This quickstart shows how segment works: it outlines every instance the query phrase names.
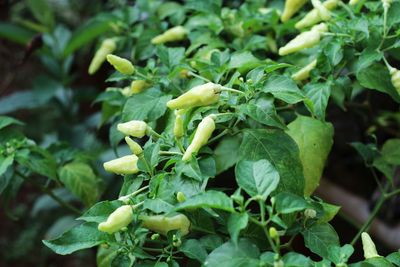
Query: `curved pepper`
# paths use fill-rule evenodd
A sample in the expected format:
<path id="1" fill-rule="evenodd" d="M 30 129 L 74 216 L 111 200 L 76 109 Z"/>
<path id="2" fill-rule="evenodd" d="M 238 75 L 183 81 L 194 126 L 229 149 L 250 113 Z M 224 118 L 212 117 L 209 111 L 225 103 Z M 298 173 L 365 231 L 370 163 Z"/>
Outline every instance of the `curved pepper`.
<path id="1" fill-rule="evenodd" d="M 151 41 L 152 44 L 162 44 L 167 42 L 178 41 L 182 40 L 186 37 L 187 33 L 187 31 L 184 27 L 180 26 L 176 26 L 153 38 Z"/>
<path id="2" fill-rule="evenodd" d="M 193 153 L 197 153 L 200 149 L 203 146 L 207 143 L 212 134 L 215 129 L 215 123 L 212 115 L 208 115 L 210 116 L 205 117 L 199 124 L 195 134 L 191 143 L 188 147 L 183 156 L 182 160 L 185 161 L 189 161 L 191 158 Z"/>
<path id="3" fill-rule="evenodd" d="M 305 66 L 301 69 L 295 73 L 291 76 L 293 80 L 297 81 L 301 81 L 306 79 L 309 78 L 310 72 L 315 68 L 317 64 L 317 60 L 316 59 L 312 61 L 312 62 Z"/>
<path id="4" fill-rule="evenodd" d="M 134 174 L 140 171 L 139 170 L 137 166 L 138 158 L 136 155 L 127 155 L 129 156 L 124 156 L 104 163 L 103 166 L 106 171 L 109 172 L 122 175 L 133 174 Z"/>
<path id="5" fill-rule="evenodd" d="M 180 230 L 182 236 L 187 235 L 189 232 L 190 222 L 188 218 L 183 214 L 180 214 L 170 217 L 162 215 L 145 216 L 145 215 L 140 216 L 140 218 L 143 222 L 142 226 L 152 231 L 156 232 L 160 234 L 167 235 L 168 232 L 172 230 Z"/>
<path id="6" fill-rule="evenodd" d="M 307 0 L 286 0 L 285 5 L 283 12 L 281 16 L 281 21 L 284 22 L 288 21 L 296 12 L 300 10 L 300 8 L 304 6 L 307 2 Z"/>
<path id="7" fill-rule="evenodd" d="M 111 53 L 116 49 L 116 44 L 114 40 L 112 39 L 105 39 L 101 44 L 100 48 L 96 51 L 95 55 L 92 60 L 89 67 L 88 72 L 89 74 L 93 74 L 101 67 L 102 63 L 106 60 L 106 56 Z"/>
<path id="8" fill-rule="evenodd" d="M 308 13 L 299 21 L 295 24 L 295 28 L 300 29 L 302 29 L 316 24 L 324 20 L 317 8 L 315 8 Z M 338 5 L 339 1 L 340 0 L 328 0 L 322 3 L 322 5 L 328 10 L 333 10 Z"/>
<path id="9" fill-rule="evenodd" d="M 321 23 L 315 26 L 309 31 L 304 32 L 298 35 L 283 47 L 282 46 L 279 50 L 279 55 L 283 56 L 308 48 L 312 47 L 319 43 L 322 35 L 322 33 L 329 31 L 328 30 L 327 24 Z"/>
<path id="10" fill-rule="evenodd" d="M 171 100 L 167 102 L 167 107 L 171 109 L 185 109 L 194 107 L 210 105 L 218 102 L 219 98 L 219 94 L 221 86 L 210 82 L 205 84 L 194 87 L 188 91 L 177 98 Z"/>
<path id="11" fill-rule="evenodd" d="M 112 234 L 120 230 L 128 225 L 132 221 L 133 211 L 131 206 L 129 205 L 123 205 L 115 210 L 114 212 L 110 214 L 106 221 L 99 224 L 97 229 L 103 232 L 107 232 L 108 234 Z"/>
<path id="12" fill-rule="evenodd" d="M 117 126 L 117 130 L 124 134 L 128 136 L 129 135 L 135 137 L 141 138 L 146 134 L 148 127 L 146 123 L 146 122 L 143 121 L 134 120 L 127 122 L 123 123 L 119 123 Z"/>
<path id="13" fill-rule="evenodd" d="M 119 72 L 126 75 L 130 75 L 134 73 L 135 69 L 131 62 L 129 60 L 119 57 L 115 55 L 110 54 L 108 55 L 107 56 L 107 61 Z"/>
<path id="14" fill-rule="evenodd" d="M 182 115 L 180 114 L 179 110 L 175 110 L 175 119 L 173 132 L 175 137 L 177 138 L 181 138 L 184 134 L 184 127 Z"/>

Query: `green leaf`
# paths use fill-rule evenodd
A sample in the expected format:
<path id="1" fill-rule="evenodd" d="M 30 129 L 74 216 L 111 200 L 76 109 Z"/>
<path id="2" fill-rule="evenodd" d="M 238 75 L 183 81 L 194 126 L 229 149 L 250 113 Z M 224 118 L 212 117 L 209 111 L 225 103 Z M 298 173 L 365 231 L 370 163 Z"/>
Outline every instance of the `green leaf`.
<path id="1" fill-rule="evenodd" d="M 260 61 L 258 58 L 254 57 L 252 53 L 248 51 L 242 51 L 234 53 L 233 53 L 229 62 L 228 67 L 230 69 L 237 69 L 241 73 L 250 69 L 252 69 L 260 65 L 261 65 Z"/>
<path id="2" fill-rule="evenodd" d="M 30 170 L 34 172 L 47 177 L 51 179 L 56 179 L 57 176 L 56 171 L 57 165 L 55 160 L 49 152 L 36 146 L 30 149 L 29 153 L 25 154 L 21 153 L 17 153 L 15 159 L 18 163 L 26 167 Z"/>
<path id="3" fill-rule="evenodd" d="M 285 102 L 290 104 L 294 104 L 303 100 L 305 95 L 300 90 L 296 84 L 291 78 L 284 76 L 272 75 L 267 81 L 265 85 L 262 90 L 267 93 L 271 93 L 274 97 L 279 99 Z"/>
<path id="4" fill-rule="evenodd" d="M 321 120 L 325 120 L 325 113 L 328 102 L 331 92 L 331 87 L 329 83 L 308 83 L 308 84 L 303 87 L 305 88 L 303 88 L 306 93 L 306 95 L 310 102 L 306 102 L 307 106 L 312 113 L 319 119 Z"/>
<path id="5" fill-rule="evenodd" d="M 400 97 L 396 90 L 393 86 L 391 82 L 391 78 L 389 72 L 385 66 L 376 62 L 369 67 L 359 72 L 356 76 L 361 85 L 369 89 L 373 89 L 387 94 L 391 96 L 396 102 L 400 102 Z"/>
<path id="6" fill-rule="evenodd" d="M 75 195 L 79 197 L 86 206 L 90 206 L 94 204 L 97 200 L 99 196 L 99 191 L 97 183 L 97 179 L 95 174 L 90 166 L 84 163 L 80 162 L 72 162 L 63 166 L 59 171 L 59 175 L 60 179 L 67 188 Z"/>
<path id="7" fill-rule="evenodd" d="M 61 255 L 65 255 L 70 254 L 76 251 L 89 248 L 108 242 L 114 241 L 113 236 L 106 233 L 102 232 L 97 229 L 97 223 L 88 222 L 73 228 L 55 239 L 49 240 L 43 240 L 42 242 L 56 253 Z"/>
<path id="8" fill-rule="evenodd" d="M 27 29 L 23 27 L 10 23 L 0 22 L 0 37 L 20 44 L 25 45 L 32 39 L 35 34 L 34 32 Z"/>
<path id="9" fill-rule="evenodd" d="M 321 218 L 318 219 L 318 222 L 322 223 L 326 223 L 332 220 L 336 215 L 339 211 L 341 207 L 340 206 L 332 205 L 334 204 L 325 203 L 321 202 L 323 203 L 318 203 L 323 206 L 322 207 L 324 213 Z"/>
<path id="10" fill-rule="evenodd" d="M 328 59 L 330 64 L 335 67 L 338 63 L 339 64 L 343 57 L 343 50 L 340 42 L 338 41 L 334 41 L 328 43 L 324 50 L 324 52 Z"/>
<path id="11" fill-rule="evenodd" d="M 383 53 L 374 49 L 368 48 L 364 50 L 358 59 L 355 65 L 355 71 L 357 74 L 367 68 L 374 63 L 380 61 L 383 55 Z"/>
<path id="12" fill-rule="evenodd" d="M 36 20 L 45 25 L 51 28 L 54 24 L 54 17 L 53 12 L 50 7 L 47 1 L 45 0 L 27 0 L 26 2 Z"/>
<path id="13" fill-rule="evenodd" d="M 391 27 L 398 23 L 400 23 L 400 2 L 396 1 L 393 1 L 388 11 L 387 18 L 387 23 L 389 27 Z"/>
<path id="14" fill-rule="evenodd" d="M 394 165 L 400 165 L 400 139 L 388 139 L 384 144 L 381 151 L 382 155 L 387 162 Z"/>
<path id="15" fill-rule="evenodd" d="M 283 192 L 278 194 L 274 197 L 275 199 L 275 204 L 277 212 L 284 214 L 287 214 L 303 210 L 310 207 L 310 206 L 304 198 L 298 196 L 288 192 Z"/>
<path id="16" fill-rule="evenodd" d="M 243 160 L 238 163 L 235 168 L 236 180 L 239 186 L 244 190 L 252 197 L 259 196 L 265 201 L 268 196 L 277 188 L 280 179 L 279 174 L 272 164 L 267 160 L 263 159 L 258 161 L 251 161 Z"/>
<path id="17" fill-rule="evenodd" d="M 189 239 L 184 241 L 182 245 L 179 249 L 182 252 L 188 257 L 192 259 L 195 259 L 202 263 L 204 262 L 208 255 L 202 243 L 196 239 Z"/>
<path id="18" fill-rule="evenodd" d="M 8 116 L 0 116 L 0 129 L 2 129 L 8 126 L 13 124 L 18 125 L 24 125 L 24 123 L 18 120 Z"/>
<path id="19" fill-rule="evenodd" d="M 329 123 L 325 123 L 313 118 L 304 116 L 298 116 L 295 120 L 288 125 L 289 130 L 287 132 L 297 144 L 300 152 L 300 159 L 302 163 L 305 182 L 305 189 L 304 193 L 306 196 L 310 196 L 318 186 L 325 164 L 333 143 L 333 126 Z"/>
<path id="20" fill-rule="evenodd" d="M 243 213 L 232 213 L 229 217 L 227 226 L 228 230 L 228 231 L 234 244 L 237 244 L 240 231 L 246 228 L 248 223 L 249 218 L 248 214 L 245 212 Z"/>
<path id="21" fill-rule="evenodd" d="M 394 252 L 392 253 L 387 256 L 386 255 L 386 259 L 397 266 L 400 266 L 400 252 Z"/>
<path id="22" fill-rule="evenodd" d="M 221 10 L 222 2 L 221 0 L 204 0 L 200 1 L 192 0 L 187 0 L 185 6 L 188 9 L 192 9 L 197 11 L 207 13 L 211 12 L 215 14 L 220 14 Z"/>
<path id="23" fill-rule="evenodd" d="M 110 267 L 111 265 L 112 260 L 115 258 L 118 253 L 118 248 L 119 247 L 111 245 L 113 246 L 99 246 L 96 257 L 96 265 L 99 267 Z"/>
<path id="24" fill-rule="evenodd" d="M 146 199 L 144 202 L 143 208 L 146 209 L 148 209 L 156 213 L 167 213 L 171 211 L 174 207 L 169 203 L 161 199 Z"/>
<path id="25" fill-rule="evenodd" d="M 216 173 L 219 174 L 233 166 L 237 162 L 239 153 L 238 151 L 240 144 L 241 139 L 236 135 L 237 136 L 228 136 L 223 138 L 218 144 L 214 151 L 214 156 L 216 163 Z"/>
<path id="26" fill-rule="evenodd" d="M 246 239 L 240 239 L 237 245 L 232 242 L 225 243 L 210 253 L 203 265 L 212 267 L 216 266 L 223 267 L 252 267 L 259 266 L 259 256 L 260 252 L 256 245 L 252 243 Z"/>
<path id="27" fill-rule="evenodd" d="M 157 49 L 157 55 L 162 63 L 171 69 L 172 68 L 179 64 L 184 57 L 185 51 L 186 50 L 182 47 L 174 48 L 168 48 L 164 46 L 158 46 Z"/>
<path id="28" fill-rule="evenodd" d="M 1 155 L 0 156 L 0 177 L 7 171 L 8 167 L 9 167 L 13 164 L 14 160 L 14 154 L 5 157 Z"/>
<path id="29" fill-rule="evenodd" d="M 212 208 L 224 210 L 229 212 L 233 212 L 233 203 L 231 199 L 227 195 L 222 192 L 210 190 L 205 192 L 204 192 L 189 198 L 185 201 L 179 204 L 175 208 L 175 210 L 189 209 L 200 208 Z"/>
<path id="30" fill-rule="evenodd" d="M 305 246 L 311 250 L 314 253 L 324 258 L 329 258 L 330 254 L 330 247 L 335 246 L 340 246 L 339 242 L 339 238 L 336 232 L 331 225 L 325 223 L 323 224 L 315 224 L 309 228 L 306 228 L 302 233 L 305 242 Z"/>
<path id="31" fill-rule="evenodd" d="M 373 266 L 374 267 L 393 267 L 393 265 L 388 260 L 383 257 L 373 257 L 375 258 L 370 258 L 365 260 L 365 262 Z"/>
<path id="32" fill-rule="evenodd" d="M 123 108 L 122 117 L 124 121 L 135 120 L 144 120 L 149 122 L 154 121 L 164 115 L 167 108 L 166 103 L 173 97 L 169 95 L 163 95 L 159 89 L 151 88 L 141 93 L 134 95 L 134 97 L 129 98 Z"/>
<path id="33" fill-rule="evenodd" d="M 109 215 L 122 205 L 121 201 L 116 200 L 114 201 L 105 201 L 99 202 L 97 203 L 88 210 L 81 216 L 76 219 L 78 220 L 82 220 L 88 222 L 93 222 L 100 223 L 106 221 Z"/>
<path id="34" fill-rule="evenodd" d="M 243 104 L 239 106 L 239 110 L 250 117 L 256 121 L 265 125 L 274 127 L 282 129 L 286 128 L 284 123 L 282 122 L 277 114 L 275 109 L 273 105 L 267 107 L 255 104 L 249 103 L 247 104 Z"/>
<path id="35" fill-rule="evenodd" d="M 282 257 L 283 263 L 284 261 L 285 266 L 292 267 L 311 267 L 312 265 L 312 261 L 309 257 L 305 257 L 304 255 L 296 253 L 297 252 L 289 252 Z"/>
<path id="36" fill-rule="evenodd" d="M 113 259 L 111 262 L 111 267 L 129 267 L 133 266 L 134 261 L 132 260 L 135 259 L 130 257 L 126 254 L 117 254 Z"/>
<path id="37" fill-rule="evenodd" d="M 304 179 L 301 160 L 300 162 L 298 147 L 295 142 L 286 134 L 282 131 L 278 130 L 246 130 L 244 133 L 243 140 L 239 150 L 240 152 L 240 159 L 245 160 L 251 160 L 256 161 L 262 159 L 268 160 L 275 168 L 278 172 L 280 177 L 280 181 L 276 192 L 280 192 L 285 191 L 300 195 L 303 195 L 304 189 Z"/>
<path id="38" fill-rule="evenodd" d="M 82 47 L 100 35 L 110 30 L 110 23 L 116 18 L 103 16 L 99 17 L 101 18 L 96 17 L 88 21 L 83 25 L 78 28 L 72 35 L 68 43 L 65 48 L 63 53 L 65 58 L 76 50 Z"/>

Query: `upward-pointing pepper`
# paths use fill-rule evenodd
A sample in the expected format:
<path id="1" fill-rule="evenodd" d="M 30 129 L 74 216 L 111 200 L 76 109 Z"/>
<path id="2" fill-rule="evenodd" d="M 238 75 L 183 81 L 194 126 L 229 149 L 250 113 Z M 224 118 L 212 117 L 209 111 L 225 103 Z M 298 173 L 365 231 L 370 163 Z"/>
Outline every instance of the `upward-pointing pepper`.
<path id="1" fill-rule="evenodd" d="M 208 115 L 210 116 L 205 117 L 199 124 L 195 134 L 191 143 L 188 147 L 183 156 L 182 160 L 185 161 L 189 161 L 191 158 L 193 153 L 197 153 L 203 145 L 207 144 L 207 143 L 212 134 L 215 129 L 215 124 L 214 120 L 213 115 Z"/>
<path id="2" fill-rule="evenodd" d="M 194 87 L 188 91 L 177 98 L 167 102 L 167 107 L 171 109 L 185 109 L 194 107 L 210 105 L 219 101 L 219 93 L 221 89 L 220 85 L 209 82 L 205 84 Z"/>
<path id="3" fill-rule="evenodd" d="M 284 22 L 285 22 L 291 18 L 300 8 L 304 6 L 305 3 L 307 3 L 307 0 L 286 0 L 285 5 L 283 12 L 281 16 L 281 21 Z"/>
<path id="4" fill-rule="evenodd" d="M 365 259 L 373 258 L 376 257 L 380 257 L 380 256 L 377 252 L 375 245 L 368 233 L 364 232 L 361 235 Z"/>
<path id="5" fill-rule="evenodd" d="M 315 26 L 309 31 L 304 32 L 298 35 L 283 47 L 282 46 L 279 50 L 279 55 L 284 56 L 282 55 L 287 55 L 304 49 L 312 47 L 320 42 L 321 37 L 323 33 L 328 31 L 328 28 L 326 24 L 322 23 L 321 23 Z"/>
<path id="6" fill-rule="evenodd" d="M 112 39 L 105 39 L 101 44 L 100 48 L 96 51 L 95 55 L 92 60 L 89 67 L 88 72 L 90 74 L 94 74 L 100 67 L 105 60 L 107 55 L 112 53 L 116 48 L 116 44 L 114 40 Z"/>
<path id="7" fill-rule="evenodd" d="M 392 67 L 389 67 L 389 71 L 391 75 L 391 81 L 397 92 L 400 94 L 400 70 L 397 69 Z"/>

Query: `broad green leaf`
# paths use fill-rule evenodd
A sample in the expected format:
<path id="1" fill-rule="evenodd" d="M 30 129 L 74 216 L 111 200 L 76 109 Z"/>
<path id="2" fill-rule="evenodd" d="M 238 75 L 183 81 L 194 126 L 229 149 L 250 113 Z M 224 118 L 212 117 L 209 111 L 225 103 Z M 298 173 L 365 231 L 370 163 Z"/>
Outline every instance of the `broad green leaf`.
<path id="1" fill-rule="evenodd" d="M 189 239 L 184 241 L 182 245 L 179 249 L 182 252 L 188 257 L 192 259 L 195 259 L 202 263 L 204 262 L 208 255 L 202 243 L 196 239 Z"/>
<path id="2" fill-rule="evenodd" d="M 305 102 L 310 111 L 319 119 L 324 121 L 325 119 L 325 113 L 328 103 L 329 98 L 331 93 L 331 87 L 329 83 L 328 82 L 326 83 L 309 83 L 303 88 L 309 101 Z"/>
<path id="3" fill-rule="evenodd" d="M 275 199 L 275 205 L 277 212 L 284 214 L 287 214 L 303 210 L 310 207 L 310 206 L 306 201 L 304 198 L 298 196 L 288 192 L 283 192 L 278 194 L 274 197 Z"/>
<path id="4" fill-rule="evenodd" d="M 386 255 L 386 259 L 397 266 L 400 266 L 400 252 L 394 252 L 392 253 L 387 256 Z"/>
<path id="5" fill-rule="evenodd" d="M 400 165 L 400 139 L 388 139 L 384 144 L 382 148 L 382 155 L 387 162 L 394 165 Z"/>
<path id="6" fill-rule="evenodd" d="M 114 258 L 118 253 L 118 247 L 116 246 L 99 246 L 97 251 L 96 258 L 96 265 L 99 267 L 110 267 L 111 265 L 111 263 Z"/>
<path id="7" fill-rule="evenodd" d="M 0 155 L 0 177 L 7 171 L 8 167 L 9 167 L 13 164 L 14 160 L 14 156 L 13 154 L 6 157 Z"/>
<path id="8" fill-rule="evenodd" d="M 27 0 L 26 2 L 36 20 L 42 24 L 43 24 L 51 28 L 54 24 L 54 17 L 53 12 L 50 7 L 48 2 L 45 0 Z"/>
<path id="9" fill-rule="evenodd" d="M 393 267 L 393 263 L 392 265 L 390 261 L 389 261 L 383 257 L 375 257 L 367 259 L 363 262 L 365 262 L 369 264 L 374 267 Z"/>
<path id="10" fill-rule="evenodd" d="M 81 199 L 86 206 L 90 206 L 94 204 L 98 198 L 100 193 L 98 188 L 97 179 L 95 174 L 90 166 L 84 163 L 80 162 L 72 162 L 63 166 L 59 171 L 59 176 L 62 183 L 74 194 Z"/>
<path id="11" fill-rule="evenodd" d="M 335 246 L 340 246 L 339 242 L 339 238 L 336 232 L 331 225 L 325 223 L 323 224 L 315 224 L 310 227 L 305 229 L 302 233 L 305 242 L 305 246 L 311 250 L 314 253 L 324 258 L 329 258 L 330 254 L 330 247 Z"/>
<path id="12" fill-rule="evenodd" d="M 182 47 L 174 48 L 168 48 L 164 46 L 159 46 L 157 49 L 157 55 L 162 63 L 163 64 L 169 68 L 172 68 L 179 64 L 184 57 L 185 51 L 186 50 Z"/>
<path id="13" fill-rule="evenodd" d="M 304 195 L 304 179 L 301 160 L 300 160 L 298 147 L 294 141 L 286 134 L 282 131 L 278 130 L 246 130 L 244 133 L 243 140 L 239 150 L 239 157 L 243 160 L 251 160 L 256 161 L 262 159 L 268 160 L 275 168 L 278 172 L 280 177 L 280 181 L 276 191 L 279 192 L 285 191 L 300 195 Z"/>
<path id="14" fill-rule="evenodd" d="M 263 159 L 258 161 L 253 161 L 243 160 L 238 163 L 235 168 L 236 180 L 239 186 L 244 190 L 252 197 L 259 196 L 265 201 L 268 196 L 277 188 L 280 179 L 279 174 L 272 164 L 267 160 Z"/>
<path id="15" fill-rule="evenodd" d="M 387 18 L 387 23 L 389 27 L 393 26 L 396 24 L 400 23 L 400 2 L 396 1 L 393 1 L 388 11 Z"/>
<path id="16" fill-rule="evenodd" d="M 26 167 L 30 170 L 34 172 L 47 177 L 51 179 L 56 179 L 57 176 L 56 171 L 57 166 L 55 160 L 52 156 L 48 151 L 35 146 L 30 149 L 29 153 L 25 154 L 17 153 L 15 159 L 18 163 Z"/>
<path id="17" fill-rule="evenodd" d="M 24 125 L 24 123 L 18 120 L 11 117 L 5 116 L 0 116 L 0 129 L 1 129 L 13 124 L 18 125 Z"/>
<path id="18" fill-rule="evenodd" d="M 248 221 L 249 220 L 248 215 L 245 211 L 244 213 L 232 213 L 229 217 L 227 226 L 228 230 L 229 233 L 234 244 L 237 244 L 238 239 L 240 231 L 245 228 L 247 227 Z"/>
<path id="19" fill-rule="evenodd" d="M 369 67 L 359 72 L 356 76 L 361 85 L 369 89 L 373 89 L 385 93 L 389 94 L 396 102 L 400 102 L 400 96 L 392 85 L 390 76 L 389 72 L 385 66 L 376 62 Z"/>
<path id="20" fill-rule="evenodd" d="M 326 55 L 329 62 L 332 66 L 337 66 L 335 65 L 339 64 L 343 57 L 343 50 L 340 42 L 338 41 L 334 41 L 328 43 L 324 50 L 325 55 Z"/>
<path id="21" fill-rule="evenodd" d="M 296 84 L 290 77 L 274 75 L 267 79 L 267 82 L 262 90 L 267 93 L 271 93 L 274 97 L 279 99 L 285 102 L 290 104 L 294 104 L 303 100 L 305 95 L 300 90 Z"/>
<path id="22" fill-rule="evenodd" d="M 341 207 L 332 204 L 326 203 L 320 203 L 318 204 L 322 205 L 323 211 L 324 213 L 321 218 L 318 219 L 318 222 L 322 223 L 326 223 L 332 220 L 336 215 L 339 211 Z"/>
<path id="23" fill-rule="evenodd" d="M 160 117 L 163 116 L 167 108 L 166 103 L 173 97 L 169 95 L 163 95 L 158 89 L 152 88 L 138 94 L 136 94 L 132 97 L 128 99 L 123 109 L 122 116 L 124 121 L 135 120 L 144 120 L 149 122 L 154 121 Z"/>
<path id="24" fill-rule="evenodd" d="M 240 144 L 241 139 L 237 136 L 227 136 L 222 139 L 218 144 L 214 151 L 214 156 L 216 163 L 216 173 L 219 174 L 233 166 L 237 162 L 239 153 L 238 151 Z"/>
<path id="25" fill-rule="evenodd" d="M 65 255 L 70 254 L 76 251 L 89 248 L 108 242 L 114 241 L 114 236 L 106 233 L 102 232 L 97 229 L 98 223 L 88 222 L 81 225 L 77 226 L 66 232 L 57 238 L 50 240 L 43 240 L 42 242 L 56 253 L 61 255 Z"/>
<path id="26" fill-rule="evenodd" d="M 200 1 L 194 0 L 187 0 L 185 6 L 188 9 L 192 9 L 197 11 L 200 12 L 208 13 L 211 12 L 216 14 L 220 14 L 222 2 L 221 0 L 204 0 Z"/>
<path id="27" fill-rule="evenodd" d="M 212 267 L 216 266 L 223 267 L 252 267 L 259 266 L 259 259 L 260 254 L 259 250 L 256 245 L 252 243 L 246 239 L 240 239 L 237 245 L 232 242 L 225 243 L 210 253 L 203 265 Z"/>
<path id="28" fill-rule="evenodd" d="M 116 200 L 114 201 L 105 201 L 99 202 L 97 203 L 88 210 L 81 216 L 76 219 L 78 220 L 82 220 L 88 222 L 94 222 L 98 223 L 106 221 L 109 215 L 122 205 L 121 201 Z"/>
<path id="29" fill-rule="evenodd" d="M 133 266 L 134 260 L 132 259 L 135 259 L 130 257 L 126 254 L 118 254 L 112 259 L 111 263 L 111 267 L 129 267 Z"/>
<path id="30" fill-rule="evenodd" d="M 333 126 L 329 123 L 325 123 L 313 118 L 304 116 L 298 116 L 295 120 L 288 125 L 289 130 L 287 132 L 297 144 L 299 149 L 301 162 L 302 162 L 305 181 L 305 188 L 304 193 L 306 196 L 310 196 L 318 186 L 327 159 L 333 143 Z"/>
<path id="31" fill-rule="evenodd" d="M 363 51 L 355 64 L 355 72 L 358 73 L 361 71 L 362 71 L 367 68 L 374 63 L 380 61 L 383 55 L 383 53 L 374 49 L 373 49 L 368 48 Z"/>
<path id="32" fill-rule="evenodd" d="M 185 201 L 179 204 L 175 208 L 175 210 L 189 209 L 198 208 L 212 208 L 224 210 L 229 212 L 233 212 L 233 203 L 231 199 L 227 195 L 222 192 L 210 190 L 205 192 L 204 192 L 189 198 Z"/>

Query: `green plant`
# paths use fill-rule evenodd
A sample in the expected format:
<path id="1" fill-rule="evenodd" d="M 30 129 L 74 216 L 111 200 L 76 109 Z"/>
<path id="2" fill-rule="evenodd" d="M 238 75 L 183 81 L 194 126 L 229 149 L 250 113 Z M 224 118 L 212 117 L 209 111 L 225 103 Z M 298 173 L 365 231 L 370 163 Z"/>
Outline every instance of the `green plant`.
<path id="1" fill-rule="evenodd" d="M 353 146 L 361 155 L 376 179 L 376 170 L 386 177 L 387 182 L 383 185 L 377 180 L 381 195 L 369 218 L 350 244 L 341 244 L 337 233 L 329 223 L 340 209 L 312 195 L 318 186 L 333 143 L 334 128 L 326 114 L 333 107 L 345 108 L 351 104 L 362 104 L 357 97 L 375 90 L 388 96 L 391 102 L 400 103 L 394 67 L 398 64 L 400 2 L 361 1 L 352 5 L 338 1 L 336 8 L 327 6 L 326 2 L 287 1 L 281 24 L 280 19 L 281 1 L 273 1 L 270 8 L 265 8 L 264 1 L 247 1 L 237 6 L 236 2 L 223 6 L 221 1 L 185 1 L 184 2 L 138 1 L 128 17 L 114 19 L 115 32 L 106 38 L 113 38 L 118 48 L 112 53 L 127 57 L 135 66 L 135 71 L 114 72 L 107 80 L 113 85 L 98 96 L 95 102 L 102 105 L 102 123 L 110 125 L 109 140 L 117 158 L 105 163 L 104 168 L 110 172 L 124 175 L 113 178 L 124 182 L 117 198 L 96 203 L 78 218 L 82 223 L 55 239 L 43 241 L 45 245 L 62 255 L 98 246 L 97 262 L 99 266 L 385 266 L 398 265 L 398 252 L 379 258 L 373 242 L 365 232 L 386 200 L 400 193 L 393 180 L 399 164 L 399 138 L 389 139 L 382 145 L 353 142 Z M 350 264 L 355 244 L 362 235 L 366 260 Z M 310 10 L 316 17 L 304 32 L 299 33 L 294 25 Z M 296 252 L 291 245 L 297 236 L 301 236 L 313 257 Z M 381 114 L 370 133 L 382 129 L 390 129 L 391 123 Z M 145 83 L 147 88 L 135 90 L 126 87 L 137 81 Z M 124 138 L 130 149 L 120 143 Z M 111 226 L 105 230 L 104 223 Z"/>

